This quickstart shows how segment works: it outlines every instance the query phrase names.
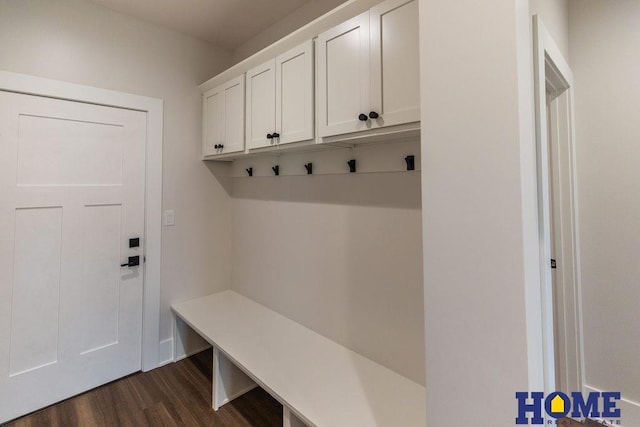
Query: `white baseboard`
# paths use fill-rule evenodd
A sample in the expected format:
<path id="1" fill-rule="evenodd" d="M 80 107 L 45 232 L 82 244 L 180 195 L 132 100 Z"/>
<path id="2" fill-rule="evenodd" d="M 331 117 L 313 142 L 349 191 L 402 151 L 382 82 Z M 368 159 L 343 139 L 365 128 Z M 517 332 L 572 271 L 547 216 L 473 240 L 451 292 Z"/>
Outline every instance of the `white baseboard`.
<path id="1" fill-rule="evenodd" d="M 160 367 L 172 362 L 173 362 L 173 338 L 169 338 L 160 342 L 159 347 L 158 367 Z"/>

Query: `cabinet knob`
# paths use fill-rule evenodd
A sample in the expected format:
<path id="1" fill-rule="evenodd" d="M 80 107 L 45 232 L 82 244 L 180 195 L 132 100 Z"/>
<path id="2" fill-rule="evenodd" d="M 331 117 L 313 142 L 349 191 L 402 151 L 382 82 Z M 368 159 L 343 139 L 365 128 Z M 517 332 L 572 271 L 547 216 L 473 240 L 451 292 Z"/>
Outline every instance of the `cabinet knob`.
<path id="1" fill-rule="evenodd" d="M 267 134 L 267 139 L 273 139 L 274 136 L 271 134 Z"/>
<path id="2" fill-rule="evenodd" d="M 213 148 L 218 149 L 219 148 L 219 144 L 217 144 L 213 146 L 215 147 Z"/>
<path id="3" fill-rule="evenodd" d="M 279 133 L 273 133 L 272 136 L 274 138 L 278 138 L 280 137 Z"/>
<path id="4" fill-rule="evenodd" d="M 221 149 L 224 147 L 223 143 L 222 145 L 221 143 L 218 148 Z"/>
<path id="5" fill-rule="evenodd" d="M 359 118 L 360 121 L 366 122 L 369 118 L 366 114 L 360 114 L 358 118 Z"/>
<path id="6" fill-rule="evenodd" d="M 373 119 L 377 119 L 379 116 L 379 114 L 377 112 L 373 111 L 369 113 L 369 118 Z"/>

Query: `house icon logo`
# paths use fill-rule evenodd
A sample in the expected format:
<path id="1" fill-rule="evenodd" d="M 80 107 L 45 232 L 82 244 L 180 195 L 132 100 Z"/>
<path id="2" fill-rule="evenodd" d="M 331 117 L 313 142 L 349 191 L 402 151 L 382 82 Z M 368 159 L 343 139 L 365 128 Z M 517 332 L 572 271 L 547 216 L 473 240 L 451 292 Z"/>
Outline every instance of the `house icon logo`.
<path id="1" fill-rule="evenodd" d="M 565 402 L 563 398 L 562 398 L 560 394 L 557 394 L 551 401 L 551 410 L 550 412 L 554 414 L 564 414 L 566 413 L 565 408 Z"/>

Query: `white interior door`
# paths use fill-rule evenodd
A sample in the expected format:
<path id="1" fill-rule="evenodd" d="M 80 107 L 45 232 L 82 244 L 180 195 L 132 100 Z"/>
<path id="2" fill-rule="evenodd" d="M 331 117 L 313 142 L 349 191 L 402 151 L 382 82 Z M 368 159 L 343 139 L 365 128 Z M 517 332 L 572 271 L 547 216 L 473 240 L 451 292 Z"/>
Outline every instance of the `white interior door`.
<path id="1" fill-rule="evenodd" d="M 142 318 L 146 113 L 0 91 L 0 423 L 139 370 L 141 366 L 141 336 Z M 140 267 L 120 267 L 130 256 L 140 256 Z M 140 238 L 140 248 L 129 248 L 129 238 Z"/>

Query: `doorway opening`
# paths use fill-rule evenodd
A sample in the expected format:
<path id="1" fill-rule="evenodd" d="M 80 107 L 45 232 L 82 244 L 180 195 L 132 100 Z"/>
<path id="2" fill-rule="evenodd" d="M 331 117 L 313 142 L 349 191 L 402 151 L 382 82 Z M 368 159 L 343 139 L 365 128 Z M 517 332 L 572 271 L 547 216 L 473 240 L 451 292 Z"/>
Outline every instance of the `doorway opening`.
<path id="1" fill-rule="evenodd" d="M 542 318 L 545 392 L 562 391 L 566 393 L 582 390 L 584 380 L 582 341 L 582 323 L 577 225 L 577 197 L 575 189 L 575 154 L 573 120 L 573 77 L 570 68 L 539 18 L 534 15 L 534 55 L 535 81 L 539 235 L 540 251 Z"/>

